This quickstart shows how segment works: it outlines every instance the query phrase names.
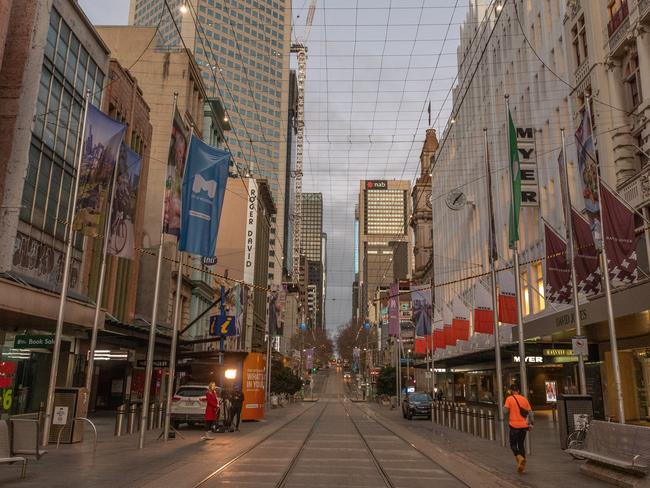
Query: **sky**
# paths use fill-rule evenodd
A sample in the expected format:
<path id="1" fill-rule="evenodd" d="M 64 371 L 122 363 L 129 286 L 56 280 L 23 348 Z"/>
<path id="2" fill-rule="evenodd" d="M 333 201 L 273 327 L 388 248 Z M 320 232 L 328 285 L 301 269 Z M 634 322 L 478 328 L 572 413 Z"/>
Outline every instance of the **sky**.
<path id="1" fill-rule="evenodd" d="M 350 320 L 352 313 L 352 284 L 354 280 L 354 208 L 358 199 L 359 181 L 367 179 L 403 179 L 414 182 L 419 170 L 419 158 L 425 131 L 429 127 L 427 105 L 431 102 L 432 125 L 441 134 L 447 120 L 452 102 L 450 91 L 457 71 L 456 58 L 460 26 L 466 14 L 469 0 L 319 0 L 310 34 L 306 41 L 309 50 L 305 110 L 305 152 L 303 192 L 323 192 L 324 230 L 327 234 L 328 280 L 326 317 L 328 329 L 332 330 Z M 128 0 L 80 0 L 81 5 L 95 24 L 124 24 L 128 22 Z M 309 0 L 293 0 L 293 39 L 303 40 Z"/>

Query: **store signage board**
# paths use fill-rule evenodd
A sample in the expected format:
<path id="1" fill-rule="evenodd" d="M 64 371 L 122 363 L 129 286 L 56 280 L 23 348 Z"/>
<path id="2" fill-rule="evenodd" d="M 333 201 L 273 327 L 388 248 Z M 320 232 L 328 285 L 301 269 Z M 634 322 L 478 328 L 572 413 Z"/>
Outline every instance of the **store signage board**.
<path id="1" fill-rule="evenodd" d="M 16 335 L 14 342 L 14 349 L 49 349 L 53 347 L 54 341 L 54 335 Z"/>
<path id="2" fill-rule="evenodd" d="M 153 362 L 153 367 L 156 368 L 168 368 L 169 366 L 169 360 L 158 360 L 154 359 Z M 146 367 L 146 360 L 144 359 L 140 359 L 138 360 L 137 361 L 137 367 L 142 368 Z"/>

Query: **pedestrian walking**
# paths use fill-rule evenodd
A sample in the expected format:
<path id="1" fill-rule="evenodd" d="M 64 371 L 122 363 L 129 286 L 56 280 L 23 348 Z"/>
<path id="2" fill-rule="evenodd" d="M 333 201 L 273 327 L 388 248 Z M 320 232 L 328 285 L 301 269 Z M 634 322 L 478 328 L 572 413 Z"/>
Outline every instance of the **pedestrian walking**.
<path id="1" fill-rule="evenodd" d="M 525 438 L 528 431 L 532 428 L 533 422 L 533 414 L 531 406 L 528 400 L 521 394 L 518 385 L 514 384 L 510 388 L 510 395 L 505 399 L 504 411 L 508 415 L 509 435 L 510 446 L 515 457 L 519 474 L 525 473 L 526 463 Z"/>
<path id="2" fill-rule="evenodd" d="M 206 430 L 206 434 L 202 438 L 202 440 L 211 440 L 215 438 L 212 435 L 215 428 L 215 422 L 217 421 L 219 412 L 219 401 L 217 393 L 216 385 L 214 382 L 210 382 L 206 394 L 206 405 L 204 417 Z"/>
<path id="3" fill-rule="evenodd" d="M 241 418 L 241 413 L 243 405 L 244 397 L 243 392 L 239 388 L 235 388 L 231 396 L 231 427 L 234 423 L 235 430 L 239 431 L 239 426 Z"/>

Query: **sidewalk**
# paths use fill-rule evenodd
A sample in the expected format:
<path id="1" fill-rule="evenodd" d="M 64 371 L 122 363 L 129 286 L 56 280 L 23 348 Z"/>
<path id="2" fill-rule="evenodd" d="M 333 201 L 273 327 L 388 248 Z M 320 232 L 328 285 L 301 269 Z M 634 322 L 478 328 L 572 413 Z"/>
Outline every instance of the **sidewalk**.
<path id="1" fill-rule="evenodd" d="M 374 403 L 369 403 L 368 407 L 375 413 L 388 419 L 446 450 L 464 458 L 494 474 L 500 478 L 524 486 L 547 488 L 551 486 L 569 486 L 573 488 L 611 488 L 611 485 L 583 475 L 579 471 L 580 461 L 574 460 L 560 448 L 558 431 L 552 421 L 549 412 L 535 412 L 535 427 L 532 432 L 532 454 L 529 456 L 526 475 L 521 476 L 516 473 L 516 467 L 512 453 L 508 447 L 501 447 L 497 441 L 491 441 L 444 427 L 426 420 L 416 420 L 410 421 L 403 419 L 399 409 L 392 410 Z"/>
<path id="2" fill-rule="evenodd" d="M 20 480 L 20 466 L 0 465 L 0 485 L 4 488 L 69 488 L 73 487 L 148 488 L 171 486 L 181 488 L 193 486 L 228 460 L 257 442 L 268 434 L 313 405 L 299 403 L 268 411 L 265 421 L 241 423 L 240 432 L 215 434 L 215 440 L 203 441 L 199 438 L 204 434 L 202 429 L 183 428 L 180 432 L 184 437 L 170 440 L 166 443 L 157 439 L 162 429 L 147 431 L 144 449 L 138 450 L 138 434 L 117 437 L 113 436 L 114 418 L 106 416 L 95 417 L 98 433 L 97 453 L 92 455 L 92 433 L 88 427 L 84 443 L 79 444 L 63 445 L 57 450 L 54 443 L 47 448 L 48 453 L 39 460 L 29 460 L 26 479 Z"/>

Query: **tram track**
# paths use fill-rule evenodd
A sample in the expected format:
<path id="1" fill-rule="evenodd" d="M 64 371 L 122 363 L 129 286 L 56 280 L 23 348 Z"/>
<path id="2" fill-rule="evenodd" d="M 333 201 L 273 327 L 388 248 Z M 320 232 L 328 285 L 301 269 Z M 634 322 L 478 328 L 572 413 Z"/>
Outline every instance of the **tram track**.
<path id="1" fill-rule="evenodd" d="M 391 477 L 381 460 L 377 455 L 376 451 L 370 444 L 367 437 L 361 430 L 358 423 L 350 412 L 350 410 L 344 403 L 345 413 L 365 446 L 373 462 L 384 482 L 387 488 L 395 488 L 397 485 Z M 444 472 L 464 486 L 471 486 L 453 473 L 430 458 L 429 455 L 410 442 L 404 437 L 366 413 L 359 406 L 354 405 L 357 411 L 361 412 L 364 417 L 370 420 L 376 425 L 380 427 L 394 437 L 398 439 L 403 443 L 426 459 L 430 465 Z"/>
<path id="2" fill-rule="evenodd" d="M 238 462 L 262 446 L 270 439 L 289 426 L 293 424 L 299 419 L 316 407 L 317 403 L 313 403 L 315 404 L 309 407 L 295 417 L 269 433 L 249 447 L 232 458 L 194 485 L 194 488 L 205 486 L 219 475 L 235 465 Z M 297 461 L 304 448 L 315 429 L 323 414 L 327 407 L 327 402 L 314 420 L 311 425 L 297 452 L 292 457 L 289 464 L 276 484 L 276 488 L 283 488 L 287 478 Z"/>

